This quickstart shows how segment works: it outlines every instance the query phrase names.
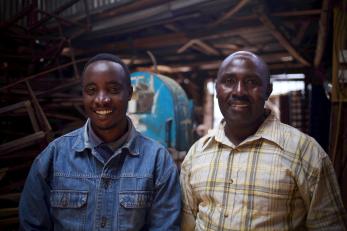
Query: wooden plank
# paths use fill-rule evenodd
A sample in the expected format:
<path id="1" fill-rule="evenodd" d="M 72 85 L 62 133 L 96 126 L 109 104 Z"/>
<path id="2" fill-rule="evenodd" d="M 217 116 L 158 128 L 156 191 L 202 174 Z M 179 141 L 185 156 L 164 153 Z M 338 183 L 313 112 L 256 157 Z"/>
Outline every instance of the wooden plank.
<path id="1" fill-rule="evenodd" d="M 211 27 L 217 26 L 225 21 L 231 17 L 239 11 L 245 5 L 250 1 L 248 0 L 241 0 L 227 12 L 221 17 L 218 20 L 208 26 L 213 26 Z"/>
<path id="2" fill-rule="evenodd" d="M 8 169 L 9 168 L 1 168 L 0 171 L 0 181 L 6 176 Z"/>
<path id="3" fill-rule="evenodd" d="M 7 143 L 3 144 L 0 145 L 0 156 L 10 152 L 13 151 L 29 146 L 37 142 L 45 137 L 45 133 L 43 131 L 39 131 L 30 135 L 11 141 Z"/>
<path id="4" fill-rule="evenodd" d="M 11 193 L 9 194 L 4 194 L 0 195 L 0 200 L 4 200 L 15 201 L 19 201 L 20 197 L 20 193 Z"/>
<path id="5" fill-rule="evenodd" d="M 4 208 L 0 209 L 0 219 L 2 218 L 9 217 L 13 216 L 18 215 L 18 208 Z"/>
<path id="6" fill-rule="evenodd" d="M 197 39 L 196 38 L 195 43 L 198 45 L 204 50 L 208 53 L 207 54 L 219 56 L 217 55 L 220 55 L 220 52 L 215 48 L 211 45 L 210 45 L 203 41 L 199 39 Z"/>
<path id="7" fill-rule="evenodd" d="M 285 35 L 281 33 L 275 25 L 266 14 L 261 11 L 257 10 L 254 12 L 256 12 L 260 21 L 267 27 L 269 31 L 278 41 L 290 54 L 302 64 L 305 66 L 310 66 L 311 64 L 298 52 L 286 37 Z"/>
<path id="8" fill-rule="evenodd" d="M 315 67 L 319 67 L 320 66 L 324 51 L 326 46 L 327 34 L 328 14 L 328 4 L 329 4 L 328 0 L 323 0 L 322 7 L 322 9 L 319 24 L 318 36 L 317 43 L 315 53 L 314 61 L 314 65 Z"/>
<path id="9" fill-rule="evenodd" d="M 0 228 L 1 226 L 10 225 L 14 225 L 19 223 L 19 218 L 17 217 L 12 218 L 0 219 Z"/>

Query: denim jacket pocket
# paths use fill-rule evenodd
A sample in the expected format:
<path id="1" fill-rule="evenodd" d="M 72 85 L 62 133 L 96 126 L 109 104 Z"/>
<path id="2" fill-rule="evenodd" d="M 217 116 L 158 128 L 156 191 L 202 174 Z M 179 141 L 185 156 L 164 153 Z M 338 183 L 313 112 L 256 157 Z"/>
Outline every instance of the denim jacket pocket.
<path id="1" fill-rule="evenodd" d="M 55 229 L 60 230 L 85 230 L 87 212 L 87 207 L 88 191 L 64 190 L 51 190 L 50 197 L 50 202 L 52 210 L 52 215 L 55 219 L 59 221 L 59 227 L 55 227 Z"/>
<path id="2" fill-rule="evenodd" d="M 152 192 L 146 191 L 132 191 L 128 192 L 120 192 L 119 199 L 120 197 L 120 203 L 122 207 L 127 208 L 148 208 L 151 206 L 152 202 Z"/>
<path id="3" fill-rule="evenodd" d="M 126 231 L 133 230 L 141 230 L 146 223 L 146 219 L 152 205 L 153 195 L 152 191 L 128 191 L 124 192 L 119 192 L 119 202 L 120 204 L 118 218 L 119 223 L 118 224 L 118 230 L 123 231 L 128 230 Z"/>

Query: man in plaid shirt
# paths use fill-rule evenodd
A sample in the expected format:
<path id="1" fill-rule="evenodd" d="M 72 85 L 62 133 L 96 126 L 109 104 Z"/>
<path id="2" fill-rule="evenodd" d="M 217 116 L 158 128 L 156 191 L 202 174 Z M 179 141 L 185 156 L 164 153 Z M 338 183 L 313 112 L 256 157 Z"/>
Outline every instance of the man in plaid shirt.
<path id="1" fill-rule="evenodd" d="M 263 60 L 251 52 L 240 51 L 231 55 L 224 60 L 219 69 L 216 85 L 217 96 L 221 111 L 224 117 L 219 126 L 195 143 L 191 148 L 182 165 L 181 174 L 181 182 L 183 197 L 182 230 L 252 230 L 256 229 L 267 230 L 345 230 L 346 215 L 342 202 L 334 170 L 328 156 L 314 139 L 294 128 L 284 124 L 277 120 L 269 110 L 263 107 L 272 90 L 268 68 Z"/>

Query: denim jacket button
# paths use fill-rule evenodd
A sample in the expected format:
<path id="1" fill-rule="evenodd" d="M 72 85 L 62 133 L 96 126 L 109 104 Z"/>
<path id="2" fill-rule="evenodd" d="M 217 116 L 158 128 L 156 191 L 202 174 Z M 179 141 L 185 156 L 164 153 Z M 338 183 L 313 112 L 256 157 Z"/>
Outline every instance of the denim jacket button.
<path id="1" fill-rule="evenodd" d="M 103 229 L 105 227 L 107 222 L 107 218 L 104 216 L 102 216 L 101 220 L 101 224 L 100 224 Z"/>
<path id="2" fill-rule="evenodd" d="M 103 185 L 104 189 L 107 189 L 108 188 L 110 183 L 110 179 L 108 178 L 103 178 Z"/>

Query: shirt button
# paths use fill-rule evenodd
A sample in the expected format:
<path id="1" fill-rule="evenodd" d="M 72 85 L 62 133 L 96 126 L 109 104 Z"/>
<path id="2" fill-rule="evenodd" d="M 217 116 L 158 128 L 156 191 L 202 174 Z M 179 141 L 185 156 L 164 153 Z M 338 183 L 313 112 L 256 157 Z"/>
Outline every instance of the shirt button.
<path id="1" fill-rule="evenodd" d="M 226 218 L 230 215 L 228 213 L 224 213 L 224 217 Z"/>
<path id="2" fill-rule="evenodd" d="M 107 189 L 110 183 L 110 179 L 108 178 L 103 178 L 103 185 L 104 189 Z"/>
<path id="3" fill-rule="evenodd" d="M 232 184 L 233 184 L 234 180 L 233 182 L 233 179 L 229 179 L 229 183 Z"/>
<path id="4" fill-rule="evenodd" d="M 105 227 L 107 222 L 107 218 L 104 216 L 102 216 L 101 221 L 101 227 L 104 228 Z"/>

